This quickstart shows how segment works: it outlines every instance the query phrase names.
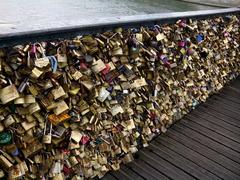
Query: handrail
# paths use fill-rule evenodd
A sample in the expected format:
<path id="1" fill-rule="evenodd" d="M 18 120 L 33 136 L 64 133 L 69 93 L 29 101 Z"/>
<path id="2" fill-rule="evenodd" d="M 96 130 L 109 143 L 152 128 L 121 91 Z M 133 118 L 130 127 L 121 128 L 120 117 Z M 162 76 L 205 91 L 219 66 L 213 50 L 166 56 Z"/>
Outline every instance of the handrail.
<path id="1" fill-rule="evenodd" d="M 221 15 L 236 14 L 240 14 L 240 8 L 228 8 L 224 9 L 209 10 L 199 11 L 177 12 L 156 14 L 140 15 L 128 16 L 103 18 L 99 21 L 94 23 L 75 25 L 77 26 L 64 27 L 60 28 L 44 29 L 32 31 L 18 32 L 18 31 L 11 33 L 6 33 L 0 34 L 0 47 L 5 47 L 12 46 L 17 44 L 48 40 L 51 40 L 63 38 L 70 38 L 85 34 L 99 33 L 104 31 L 111 30 L 117 27 L 130 28 L 135 28 L 143 26 L 149 26 L 157 24 L 168 23 L 174 23 L 178 19 L 184 19 L 188 18 L 201 19 Z"/>
<path id="2" fill-rule="evenodd" d="M 208 2 L 200 1 L 184 0 L 178 0 L 181 1 L 188 3 L 201 5 L 214 7 L 221 8 L 228 8 L 235 7 L 235 6 L 228 4 L 230 5 L 225 4 L 215 3 Z"/>

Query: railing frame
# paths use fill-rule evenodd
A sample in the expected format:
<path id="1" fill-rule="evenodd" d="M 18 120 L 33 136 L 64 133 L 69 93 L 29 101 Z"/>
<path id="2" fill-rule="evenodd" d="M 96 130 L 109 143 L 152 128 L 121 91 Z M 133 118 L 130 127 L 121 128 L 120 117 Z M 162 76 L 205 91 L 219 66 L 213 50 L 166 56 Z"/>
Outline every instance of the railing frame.
<path id="1" fill-rule="evenodd" d="M 84 24 L 68 27 L 57 28 L 49 29 L 42 29 L 34 31 L 30 31 L 9 33 L 0 34 L 0 47 L 6 47 L 13 46 L 18 44 L 31 43 L 42 41 L 50 40 L 63 39 L 69 39 L 78 36 L 87 34 L 91 34 L 100 33 L 106 31 L 111 30 L 117 27 L 130 28 L 138 28 L 142 26 L 152 26 L 158 24 L 169 23 L 173 23 L 179 19 L 204 19 L 212 17 L 235 14 L 240 15 L 240 8 L 225 8 L 227 9 L 206 10 L 202 11 L 198 11 L 178 12 L 157 14 L 139 15 L 130 16 L 116 17 L 103 18 L 101 22 L 98 22 L 94 24 Z"/>

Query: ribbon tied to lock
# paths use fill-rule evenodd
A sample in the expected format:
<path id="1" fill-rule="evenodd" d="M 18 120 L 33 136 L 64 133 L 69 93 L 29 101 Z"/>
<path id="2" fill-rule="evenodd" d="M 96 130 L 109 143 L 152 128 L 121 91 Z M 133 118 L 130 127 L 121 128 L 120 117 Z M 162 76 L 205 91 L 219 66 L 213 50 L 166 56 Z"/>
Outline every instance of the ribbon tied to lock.
<path id="1" fill-rule="evenodd" d="M 200 34 L 199 33 L 196 37 L 197 42 L 199 43 L 203 41 L 204 40 L 204 36 Z"/>
<path id="2" fill-rule="evenodd" d="M 55 56 L 51 56 L 47 57 L 49 58 L 51 66 L 52 71 L 54 74 L 57 70 L 58 62 Z"/>

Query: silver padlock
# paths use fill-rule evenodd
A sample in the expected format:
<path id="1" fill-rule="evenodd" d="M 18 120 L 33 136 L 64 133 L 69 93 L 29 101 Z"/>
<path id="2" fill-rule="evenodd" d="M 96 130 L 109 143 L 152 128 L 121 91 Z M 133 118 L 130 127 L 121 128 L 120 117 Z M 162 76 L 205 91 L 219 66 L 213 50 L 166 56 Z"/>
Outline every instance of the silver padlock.
<path id="1" fill-rule="evenodd" d="M 44 129 L 42 142 L 45 144 L 51 144 L 52 136 L 52 123 L 48 121 L 48 120 L 46 120 Z M 50 123 L 49 133 L 48 131 L 47 133 L 47 128 L 48 122 Z"/>

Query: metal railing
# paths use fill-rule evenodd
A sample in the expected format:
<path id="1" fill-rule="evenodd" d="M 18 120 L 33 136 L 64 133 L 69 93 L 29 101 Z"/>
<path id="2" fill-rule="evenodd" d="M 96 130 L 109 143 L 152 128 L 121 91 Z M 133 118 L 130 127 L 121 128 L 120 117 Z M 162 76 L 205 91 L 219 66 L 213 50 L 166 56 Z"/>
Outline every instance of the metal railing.
<path id="1" fill-rule="evenodd" d="M 98 33 L 106 31 L 111 30 L 117 27 L 130 28 L 137 28 L 143 26 L 151 26 L 156 24 L 169 23 L 173 23 L 179 19 L 186 19 L 190 18 L 195 19 L 203 19 L 216 16 L 225 15 L 236 14 L 240 14 L 240 8 L 228 8 L 224 9 L 208 10 L 201 11 L 197 11 L 179 12 L 156 14 L 140 15 L 117 17 L 111 17 L 102 19 L 102 21 L 94 24 L 85 24 L 68 27 L 57 28 L 49 29 L 45 29 L 34 31 L 17 32 L 11 33 L 6 33 L 0 34 L 0 47 L 5 47 L 32 42 L 50 40 L 69 38 L 75 37 L 80 35 Z"/>

